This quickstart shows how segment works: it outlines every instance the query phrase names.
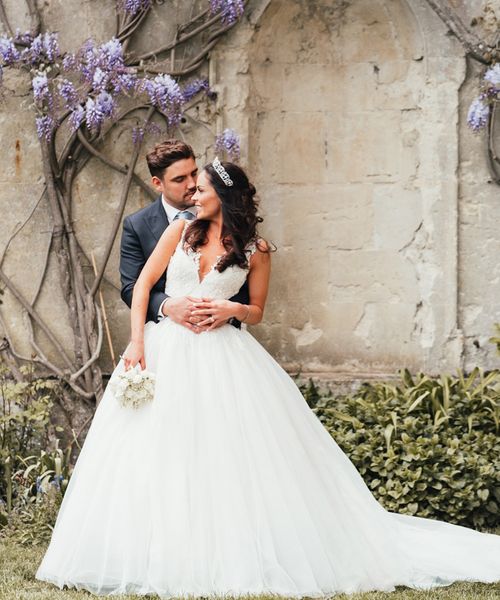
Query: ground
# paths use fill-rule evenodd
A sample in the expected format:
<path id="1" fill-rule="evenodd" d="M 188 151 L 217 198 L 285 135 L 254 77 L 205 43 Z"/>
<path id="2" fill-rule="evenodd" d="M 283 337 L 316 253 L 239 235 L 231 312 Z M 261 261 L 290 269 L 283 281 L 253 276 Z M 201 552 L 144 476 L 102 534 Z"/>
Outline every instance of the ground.
<path id="1" fill-rule="evenodd" d="M 0 600 L 88 600 L 92 597 L 87 592 L 67 591 L 61 591 L 50 585 L 34 580 L 34 574 L 44 552 L 45 547 L 26 547 L 3 541 L 0 545 Z M 500 582 L 490 585 L 471 583 L 461 583 L 445 588 L 421 592 L 404 589 L 399 590 L 393 593 L 374 593 L 358 594 L 350 596 L 339 595 L 337 600 L 480 600 L 498 600 L 500 596 Z M 139 600 L 138 596 L 127 595 L 118 597 L 122 600 Z M 271 597 L 260 596 L 257 600 L 266 600 Z"/>

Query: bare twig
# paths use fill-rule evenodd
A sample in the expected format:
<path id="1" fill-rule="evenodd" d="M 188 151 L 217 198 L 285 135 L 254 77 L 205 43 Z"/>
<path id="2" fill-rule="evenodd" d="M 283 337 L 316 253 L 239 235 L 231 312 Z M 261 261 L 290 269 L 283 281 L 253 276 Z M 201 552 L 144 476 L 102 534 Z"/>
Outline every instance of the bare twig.
<path id="1" fill-rule="evenodd" d="M 169 71 L 164 68 L 154 68 L 150 66 L 144 67 L 137 67 L 138 71 L 151 74 L 162 74 L 167 73 L 173 77 L 180 77 L 189 75 L 199 69 L 203 65 L 205 56 L 196 63 L 191 65 L 190 67 L 179 70 L 173 71 Z"/>
<path id="2" fill-rule="evenodd" d="M 41 30 L 41 18 L 39 10 L 37 6 L 36 0 L 26 0 L 31 21 L 32 25 L 31 30 L 32 28 L 32 32 L 36 37 Z"/>
<path id="3" fill-rule="evenodd" d="M 99 299 L 101 306 L 105 331 L 113 367 L 116 368 L 116 363 L 114 349 L 106 311 L 103 294 L 101 290 L 99 290 Z M 97 276 L 97 268 L 95 260 L 94 253 L 91 251 L 92 265 L 94 271 L 94 275 Z"/>
<path id="4" fill-rule="evenodd" d="M 49 243 L 48 242 L 41 273 L 39 277 L 39 281 L 31 302 L 32 306 L 35 306 L 39 295 L 46 277 L 49 261 L 52 243 L 52 234 L 51 232 Z"/>
<path id="5" fill-rule="evenodd" d="M 456 12 L 449 5 L 449 3 L 442 0 L 425 0 L 429 5 L 461 43 L 464 47 L 468 55 L 483 64 L 490 64 L 491 61 L 484 57 L 485 52 L 488 48 L 472 31 L 467 28 Z"/>
<path id="6" fill-rule="evenodd" d="M 101 314 L 99 307 L 96 306 L 96 312 L 98 327 L 98 337 L 96 346 L 94 352 L 87 362 L 76 372 L 71 375 L 69 380 L 72 382 L 76 381 L 90 366 L 94 364 L 99 357 L 102 345 L 103 334 L 103 330 Z"/>
<path id="7" fill-rule="evenodd" d="M 177 31 L 174 40 L 152 51 L 147 52 L 135 58 L 130 64 L 133 65 L 137 65 L 142 61 L 155 57 L 161 53 L 169 51 L 173 48 L 187 42 L 188 41 L 197 35 L 210 27 L 219 21 L 221 16 L 216 15 L 188 33 L 179 36 Z"/>
<path id="8" fill-rule="evenodd" d="M 121 173 L 126 174 L 128 173 L 128 167 L 120 165 L 107 157 L 100 152 L 88 141 L 80 130 L 78 132 L 78 138 L 87 151 L 111 168 Z M 157 194 L 134 172 L 132 177 L 134 182 L 140 187 L 152 198 L 156 198 Z"/>
<path id="9" fill-rule="evenodd" d="M 43 352 L 34 339 L 34 334 L 31 321 L 28 316 L 27 320 L 30 342 L 37 354 L 32 357 L 31 361 L 36 362 L 42 365 L 50 371 L 51 371 L 63 381 L 64 381 L 80 396 L 87 400 L 94 398 L 94 392 L 88 392 L 79 386 L 69 377 L 55 365 L 47 359 Z"/>
<path id="10" fill-rule="evenodd" d="M 90 292 L 90 296 L 95 296 L 95 294 L 100 285 L 104 271 L 106 267 L 123 215 L 135 167 L 138 157 L 141 145 L 138 141 L 135 146 L 128 170 L 127 176 L 123 186 L 123 188 L 118 209 L 115 214 L 115 218 L 108 241 L 101 266 Z M 154 113 L 154 107 L 151 107 L 148 111 L 145 121 L 146 123 L 150 120 Z"/>
<path id="11" fill-rule="evenodd" d="M 64 361 L 71 370 L 73 370 L 73 366 L 71 361 L 62 346 L 41 318 L 37 312 L 17 289 L 5 274 L 1 268 L 0 270 L 0 278 L 4 284 L 23 307 L 29 314 L 42 330 L 60 354 Z"/>
<path id="12" fill-rule="evenodd" d="M 90 423 L 94 417 L 94 413 L 87 418 L 76 433 L 73 430 L 73 442 L 74 440 L 77 444 L 79 448 L 80 446 L 78 442 L 78 439 L 83 432 Z"/>
<path id="13" fill-rule="evenodd" d="M 33 205 L 24 221 L 16 227 L 11 235 L 8 239 L 6 244 L 0 257 L 0 267 L 2 264 L 7 252 L 10 245 L 12 241 L 22 230 L 30 220 L 43 197 L 44 197 L 46 190 L 45 186 L 42 192 L 39 197 Z"/>
<path id="14" fill-rule="evenodd" d="M 128 26 L 118 35 L 118 39 L 122 42 L 124 52 L 126 51 L 132 35 L 140 26 L 142 24 L 150 9 L 149 6 L 140 13 L 138 18 Z"/>

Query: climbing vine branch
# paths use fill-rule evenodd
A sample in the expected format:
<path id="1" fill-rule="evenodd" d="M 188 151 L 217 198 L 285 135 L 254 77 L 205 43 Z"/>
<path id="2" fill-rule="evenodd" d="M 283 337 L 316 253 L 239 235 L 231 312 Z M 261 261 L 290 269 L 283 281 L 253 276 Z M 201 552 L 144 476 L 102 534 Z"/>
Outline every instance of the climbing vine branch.
<path id="1" fill-rule="evenodd" d="M 138 53 L 134 43 L 149 21 L 153 0 L 110 0 L 116 7 L 116 35 L 105 44 L 97 44 L 91 39 L 73 51 L 61 51 L 56 33 L 47 31 L 36 0 L 25 0 L 31 25 L 30 30 L 23 33 L 13 27 L 13 18 L 9 16 L 4 1 L 0 0 L 0 20 L 6 35 L 0 36 L 0 75 L 7 68 L 30 73 L 36 124 L 40 143 L 44 188 L 39 202 L 45 201 L 51 220 L 50 238 L 33 299 L 28 299 L 2 267 L 12 241 L 33 217 L 35 209 L 31 210 L 25 222 L 15 228 L 0 258 L 0 281 L 17 303 L 25 319 L 28 342 L 31 349 L 29 356 L 16 348 L 5 321 L 0 315 L 3 337 L 0 341 L 0 352 L 7 356 L 16 373 L 21 373 L 16 364 L 27 361 L 37 364 L 62 381 L 84 402 L 99 400 L 103 390 L 102 374 L 98 364 L 103 340 L 103 318 L 96 300 L 126 207 L 132 185 L 137 186 L 151 199 L 156 194 L 135 170 L 145 135 L 174 136 L 185 110 L 197 103 L 213 100 L 215 96 L 201 72 L 214 46 L 241 18 L 245 8 L 243 0 L 211 0 L 207 9 L 177 26 L 173 39 L 165 46 Z M 73 215 L 75 182 L 91 159 L 124 176 L 118 206 L 95 274 L 78 238 Z M 47 283 L 48 263 L 54 257 L 57 265 L 59 282 L 73 335 L 73 345 L 70 350 L 58 339 L 53 324 L 44 319 L 37 307 L 40 292 Z M 124 163 L 118 163 L 106 154 L 107 141 L 119 123 L 123 128 L 132 117 L 136 125 L 130 131 L 130 158 Z M 40 342 L 40 333 L 48 342 L 50 353 Z M 183 46 L 182 58 L 175 50 Z M 187 76 L 197 77 L 186 82 Z M 160 118 L 161 126 L 154 120 Z"/>

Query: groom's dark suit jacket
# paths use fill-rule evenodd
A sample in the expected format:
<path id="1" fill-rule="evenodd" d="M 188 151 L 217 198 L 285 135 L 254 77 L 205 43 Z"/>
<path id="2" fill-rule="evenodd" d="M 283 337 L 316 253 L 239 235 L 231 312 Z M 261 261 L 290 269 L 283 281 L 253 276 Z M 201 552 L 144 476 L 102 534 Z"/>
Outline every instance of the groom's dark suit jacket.
<path id="1" fill-rule="evenodd" d="M 161 194 L 155 202 L 124 219 L 120 253 L 121 299 L 131 308 L 133 289 L 136 281 L 145 263 L 154 249 L 159 239 L 169 223 L 162 203 Z M 162 302 L 167 296 L 164 291 L 166 280 L 166 271 L 151 289 L 146 321 L 157 321 L 159 308 Z M 247 281 L 231 300 L 247 304 L 249 303 L 249 293 Z M 233 324 L 239 327 L 239 322 L 233 319 Z"/>

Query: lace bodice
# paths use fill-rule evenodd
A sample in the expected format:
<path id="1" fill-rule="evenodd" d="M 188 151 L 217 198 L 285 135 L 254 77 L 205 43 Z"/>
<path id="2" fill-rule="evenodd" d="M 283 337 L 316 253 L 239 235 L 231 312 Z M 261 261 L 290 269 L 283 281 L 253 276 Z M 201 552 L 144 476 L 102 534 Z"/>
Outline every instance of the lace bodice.
<path id="1" fill-rule="evenodd" d="M 184 249 L 184 237 L 189 221 L 186 221 L 182 235 L 174 253 L 171 258 L 168 267 L 166 280 L 165 293 L 172 297 L 190 295 L 222 299 L 228 299 L 235 295 L 243 285 L 248 274 L 248 268 L 242 268 L 237 265 L 233 265 L 220 272 L 216 269 L 217 261 L 211 268 L 200 283 L 199 276 L 200 251 L 194 251 L 190 248 Z M 248 246 L 246 251 L 249 261 L 257 246 L 253 243 Z"/>

